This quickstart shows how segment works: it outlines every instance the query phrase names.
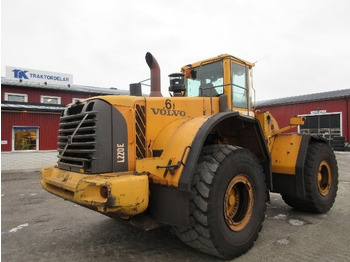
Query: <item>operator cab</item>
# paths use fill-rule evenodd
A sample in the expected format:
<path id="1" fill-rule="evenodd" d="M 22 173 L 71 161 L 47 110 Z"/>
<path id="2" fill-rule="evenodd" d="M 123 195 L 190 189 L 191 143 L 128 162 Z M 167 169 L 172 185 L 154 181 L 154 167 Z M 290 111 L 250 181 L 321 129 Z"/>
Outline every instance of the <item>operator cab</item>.
<path id="1" fill-rule="evenodd" d="M 184 79 L 180 81 L 185 86 L 181 90 L 181 95 L 188 97 L 218 97 L 225 94 L 227 97 L 227 104 L 229 109 L 234 110 L 247 110 L 248 112 L 253 108 L 254 104 L 253 97 L 255 92 L 252 86 L 252 68 L 254 64 L 229 55 L 220 55 L 220 56 L 195 63 L 182 67 L 182 76 Z M 176 75 L 181 77 L 180 74 Z"/>

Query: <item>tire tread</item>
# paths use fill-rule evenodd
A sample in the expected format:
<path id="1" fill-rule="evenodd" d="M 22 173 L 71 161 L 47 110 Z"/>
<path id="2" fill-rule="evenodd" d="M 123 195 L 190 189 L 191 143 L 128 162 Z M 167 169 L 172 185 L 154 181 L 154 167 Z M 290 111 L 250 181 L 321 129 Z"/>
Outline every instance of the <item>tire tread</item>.
<path id="1" fill-rule="evenodd" d="M 193 198 L 190 203 L 194 210 L 190 214 L 190 220 L 192 223 L 189 228 L 178 227 L 174 227 L 175 234 L 184 242 L 188 245 L 205 253 L 224 258 L 228 258 L 213 241 L 208 223 L 208 218 L 211 215 L 208 211 L 210 189 L 211 189 L 215 174 L 219 167 L 222 161 L 224 161 L 229 154 L 236 150 L 246 150 L 238 147 L 227 145 L 213 145 L 203 147 L 193 179 L 191 189 L 197 194 Z M 265 205 L 263 214 L 261 214 L 261 223 L 258 231 L 254 237 L 252 242 L 244 249 L 240 250 L 234 257 L 238 256 L 248 251 L 254 243 L 262 227 L 262 221 L 264 220 L 266 207 Z M 257 158 L 251 153 L 250 153 L 258 164 L 259 162 Z M 263 173 L 263 169 L 259 163 L 260 172 Z M 233 258 L 231 255 L 229 258 Z"/>

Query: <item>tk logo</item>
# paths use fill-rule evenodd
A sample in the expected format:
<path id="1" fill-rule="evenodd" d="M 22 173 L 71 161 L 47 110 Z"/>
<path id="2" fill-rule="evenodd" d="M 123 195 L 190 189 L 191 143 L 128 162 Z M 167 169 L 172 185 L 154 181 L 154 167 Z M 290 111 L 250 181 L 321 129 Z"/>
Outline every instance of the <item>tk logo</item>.
<path id="1" fill-rule="evenodd" d="M 21 70 L 17 69 L 11 71 L 14 72 L 14 78 L 25 79 L 29 79 L 27 75 L 26 74 L 28 71 Z"/>

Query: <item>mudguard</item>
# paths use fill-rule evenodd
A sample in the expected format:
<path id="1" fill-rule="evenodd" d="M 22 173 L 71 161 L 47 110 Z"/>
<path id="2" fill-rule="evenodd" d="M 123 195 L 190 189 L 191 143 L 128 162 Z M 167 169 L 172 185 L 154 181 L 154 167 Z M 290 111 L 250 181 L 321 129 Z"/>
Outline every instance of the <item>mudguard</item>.
<path id="1" fill-rule="evenodd" d="M 309 144 L 315 142 L 328 143 L 325 139 L 319 136 L 314 135 L 293 133 L 291 134 L 280 134 L 275 137 L 274 140 L 271 152 L 272 164 L 272 168 L 273 188 L 272 192 L 284 194 L 301 198 L 305 198 L 304 169 L 304 165 Z M 284 141 L 289 141 L 288 145 Z"/>
<path id="2" fill-rule="evenodd" d="M 259 159 L 264 169 L 267 184 L 271 189 L 272 185 L 271 169 L 269 153 L 261 130 L 260 123 L 254 118 L 247 116 L 243 116 L 236 112 L 222 112 L 208 117 L 200 126 L 193 139 L 179 179 L 177 188 L 153 183 L 150 184 L 150 199 L 149 212 L 153 218 L 160 222 L 172 225 L 185 226 L 189 226 L 189 202 L 191 191 L 191 185 L 193 176 L 199 156 L 204 145 L 210 143 L 208 137 L 214 130 L 224 136 L 229 136 L 231 141 L 234 145 L 246 148 L 253 152 Z M 182 142 L 178 142 L 179 146 Z"/>
<path id="3" fill-rule="evenodd" d="M 259 121 L 254 118 L 248 116 L 240 115 L 239 112 L 223 112 L 214 115 L 208 119 L 198 131 L 194 139 L 183 171 L 179 183 L 179 189 L 187 191 L 190 191 L 190 188 L 193 175 L 199 156 L 209 134 L 214 128 L 225 129 L 223 133 L 234 137 L 235 144 L 234 145 L 243 147 L 248 149 L 254 153 L 258 157 L 262 164 L 266 178 L 267 185 L 271 189 L 272 185 L 270 157 L 260 125 Z"/>

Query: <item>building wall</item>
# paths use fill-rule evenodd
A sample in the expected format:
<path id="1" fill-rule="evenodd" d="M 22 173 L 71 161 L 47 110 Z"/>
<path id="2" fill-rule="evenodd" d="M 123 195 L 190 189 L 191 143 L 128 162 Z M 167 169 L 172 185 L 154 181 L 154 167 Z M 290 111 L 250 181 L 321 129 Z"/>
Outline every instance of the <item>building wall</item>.
<path id="1" fill-rule="evenodd" d="M 25 112 L 1 111 L 1 138 L 2 142 L 1 149 L 3 151 L 12 151 L 13 141 L 13 126 L 35 126 L 39 127 L 39 150 L 53 150 L 57 149 L 57 141 L 60 113 L 41 113 Z M 3 144 L 3 141 L 7 141 L 7 144 Z"/>
<path id="2" fill-rule="evenodd" d="M 111 90 L 95 87 L 84 88 L 84 86 L 77 86 L 78 91 L 74 87 L 62 86 L 31 86 L 21 82 L 17 85 L 9 84 L 2 77 L 1 92 L 1 101 L 6 101 L 5 93 L 23 94 L 27 96 L 27 101 L 13 103 L 12 107 L 2 107 L 1 116 L 1 147 L 2 151 L 23 150 L 57 150 L 57 140 L 59 124 L 60 111 L 55 113 L 44 107 L 48 105 L 41 103 L 41 96 L 60 97 L 59 105 L 66 105 L 72 103 L 74 99 L 82 99 L 102 95 L 115 95 L 128 94 L 128 91 L 121 91 Z M 34 109 L 27 109 L 31 111 L 26 111 L 26 103 L 31 104 L 42 104 L 41 112 L 33 112 Z M 13 145 L 13 136 L 17 137 L 17 141 L 16 146 Z M 24 128 L 26 127 L 39 127 L 37 128 Z M 33 142 L 39 140 L 39 144 Z M 42 112 L 42 110 L 48 110 L 47 112 Z M 16 130 L 14 133 L 14 126 Z"/>
<path id="3" fill-rule="evenodd" d="M 292 116 L 307 114 L 310 114 L 311 111 L 321 110 L 325 110 L 329 113 L 336 112 L 342 112 L 342 133 L 346 140 L 349 141 L 350 135 L 349 123 L 350 121 L 350 114 L 349 116 L 350 106 L 349 97 L 339 99 L 320 101 L 315 101 L 300 103 L 281 105 L 261 106 L 257 108 L 262 111 L 267 111 L 271 112 L 276 119 L 278 123 L 280 128 L 289 125 L 289 118 Z"/>
<path id="4" fill-rule="evenodd" d="M 4 101 L 5 99 L 5 93 L 12 93 L 27 94 L 28 96 L 28 102 L 31 103 L 40 103 L 41 101 L 41 96 L 50 96 L 61 97 L 61 104 L 66 105 L 72 103 L 72 99 L 75 98 L 86 98 L 94 96 L 96 94 L 91 94 L 73 91 L 71 92 L 56 90 L 48 88 L 46 89 L 42 89 L 26 87 L 16 86 L 2 85 L 1 94 L 1 100 Z"/>

